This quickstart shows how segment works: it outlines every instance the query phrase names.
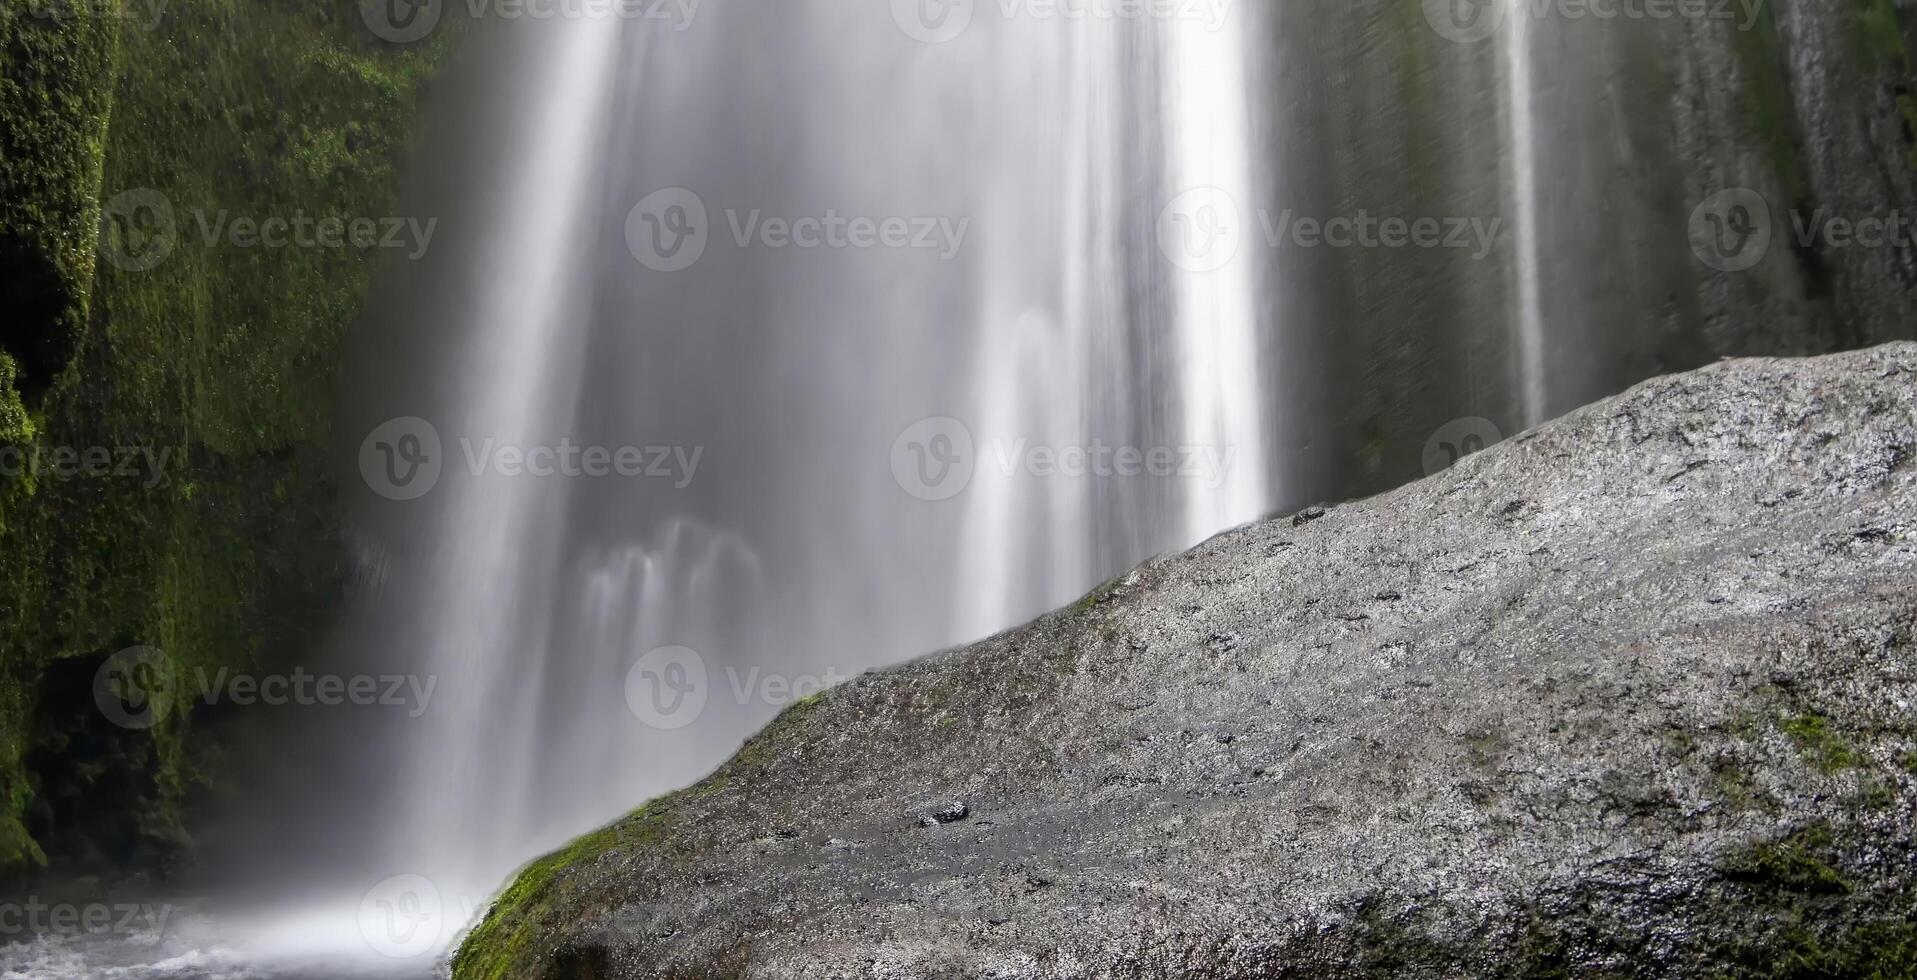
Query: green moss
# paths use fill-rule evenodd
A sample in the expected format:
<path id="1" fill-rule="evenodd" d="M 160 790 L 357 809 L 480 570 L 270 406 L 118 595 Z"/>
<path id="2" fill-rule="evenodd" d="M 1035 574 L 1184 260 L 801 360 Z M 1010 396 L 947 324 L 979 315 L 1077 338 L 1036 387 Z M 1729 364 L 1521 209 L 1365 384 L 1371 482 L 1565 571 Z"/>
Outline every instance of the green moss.
<path id="1" fill-rule="evenodd" d="M 510 980 L 526 976 L 527 958 L 535 939 L 552 925 L 553 908 L 562 907 L 575 912 L 580 906 L 578 894 L 568 895 L 565 903 L 554 902 L 561 888 L 590 889 L 591 865 L 613 850 L 635 846 L 656 846 L 672 829 L 672 805 L 679 797 L 678 793 L 649 803 L 620 822 L 580 838 L 560 850 L 535 861 L 519 872 L 495 901 L 482 921 L 462 942 L 452 961 L 453 976 L 461 980 Z"/>
<path id="2" fill-rule="evenodd" d="M 1132 573 L 1128 571 L 1112 578 L 1093 589 L 1069 607 L 1069 611 L 1075 614 L 1087 612 L 1117 597 L 1125 580 Z"/>
<path id="3" fill-rule="evenodd" d="M 770 763 L 775 757 L 778 746 L 792 742 L 791 734 L 805 723 L 823 702 L 820 695 L 803 699 L 787 707 L 762 731 L 748 740 L 734 759 L 725 769 L 726 773 L 748 771 Z"/>
<path id="4" fill-rule="evenodd" d="M 1725 970 L 1723 975 L 1756 980 L 1907 980 L 1917 976 L 1917 926 L 1901 921 L 1870 922 L 1826 934 L 1800 922 L 1792 924 L 1775 936 L 1751 944 L 1734 955 L 1740 962 L 1735 970 Z"/>
<path id="5" fill-rule="evenodd" d="M 16 386 L 17 376 L 17 366 L 9 354 L 0 351 L 0 446 L 10 445 L 16 447 L 31 445 L 36 431 L 35 426 L 22 401 Z"/>
<path id="6" fill-rule="evenodd" d="M 1713 763 L 1712 788 L 1715 793 L 1734 809 L 1745 811 L 1754 810 L 1772 812 L 1777 809 L 1777 803 L 1758 784 L 1747 770 L 1730 759 L 1719 759 Z"/>
<path id="7" fill-rule="evenodd" d="M 1908 51 L 1893 0 L 1855 0 L 1853 23 L 1856 41 L 1863 56 L 1898 70 L 1907 70 L 1910 66 Z"/>
<path id="8" fill-rule="evenodd" d="M 1856 802 L 1861 809 L 1872 812 L 1889 810 L 1897 804 L 1901 797 L 1897 785 L 1889 780 L 1879 779 L 1871 779 L 1864 784 L 1857 795 Z"/>
<path id="9" fill-rule="evenodd" d="M 825 701 L 824 692 L 793 703 L 758 735 L 749 740 L 729 763 L 698 785 L 655 800 L 615 824 L 581 838 L 561 850 L 527 865 L 493 904 L 480 924 L 462 941 L 451 963 L 455 980 L 501 980 L 533 976 L 532 943 L 567 918 L 598 908 L 602 902 L 592 865 L 609 852 L 631 848 L 657 849 L 676 841 L 670 836 L 675 828 L 674 810 L 681 805 L 708 800 L 753 778 L 764 767 L 788 762 L 777 757 L 777 746 L 802 741 L 793 733 L 810 719 Z M 676 856 L 682 861 L 697 856 L 687 849 Z"/>
<path id="10" fill-rule="evenodd" d="M 1832 774 L 1861 766 L 1863 758 L 1840 734 L 1833 730 L 1827 717 L 1816 714 L 1804 714 L 1785 722 L 1784 729 L 1812 767 L 1821 773 Z"/>
<path id="11" fill-rule="evenodd" d="M 1748 30 L 1732 29 L 1732 47 L 1740 66 L 1738 101 L 1742 122 L 1749 138 L 1761 146 L 1786 196 L 1792 201 L 1802 200 L 1808 189 L 1801 162 L 1795 130 L 1796 111 L 1788 86 L 1784 55 L 1771 6 L 1761 4 Z"/>
<path id="12" fill-rule="evenodd" d="M 1684 729 L 1675 727 L 1665 730 L 1664 741 L 1667 748 L 1672 754 L 1679 756 L 1688 756 L 1694 752 L 1696 747 L 1696 740 L 1694 734 Z"/>
<path id="13" fill-rule="evenodd" d="M 1432 131 L 1429 121 L 1443 116 L 1435 110 L 1430 80 L 1435 70 L 1430 53 L 1435 45 L 1446 44 L 1430 28 L 1421 0 L 1398 0 L 1387 12 L 1387 27 L 1398 56 L 1391 60 L 1398 85 L 1398 109 L 1405 124 L 1401 145 L 1410 189 L 1418 200 L 1435 201 L 1441 193 L 1439 176 L 1443 141 L 1440 134 Z"/>
<path id="14" fill-rule="evenodd" d="M 561 872 L 599 856 L 617 844 L 616 828 L 607 828 L 581 838 L 559 851 L 540 859 L 523 869 L 495 902 L 485 918 L 463 942 L 454 959 L 453 967 L 456 976 L 473 980 L 503 980 L 514 976 L 513 968 L 524 956 L 534 936 L 534 918 L 531 912 L 546 895 Z"/>
<path id="15" fill-rule="evenodd" d="M 34 781 L 22 766 L 35 720 L 40 679 L 49 663 L 144 644 L 164 649 L 181 667 L 241 667 L 299 652 L 311 641 L 338 574 L 333 492 L 327 477 L 340 338 L 366 297 L 378 249 L 240 248 L 202 238 L 201 219 L 389 216 L 421 89 L 460 34 L 453 18 L 428 42 L 400 49 L 363 30 L 355 0 L 170 3 L 157 26 L 104 13 L 109 5 L 71 4 L 56 18 L 17 3 L 0 6 L 0 264 L 19 331 L 0 333 L 0 442 L 35 451 L 138 448 L 169 454 L 166 469 L 129 478 L 0 477 L 0 678 L 0 870 L 37 861 L 40 851 L 18 830 Z M 97 258 L 102 202 L 133 191 L 157 193 L 176 221 L 170 255 L 144 272 Z M 155 733 L 157 799 L 130 802 L 152 826 L 176 826 L 179 797 L 192 781 L 190 728 Z"/>
<path id="16" fill-rule="evenodd" d="M 119 60 L 119 22 L 97 4 L 74 4 L 57 18 L 37 4 L 0 4 L 0 274 L 3 278 L 7 322 L 0 326 L 0 342 L 18 363 L 20 388 L 38 395 L 47 391 L 67 368 L 86 322 L 98 212 L 97 195 L 103 171 L 105 137 L 113 103 L 115 67 Z"/>
<path id="17" fill-rule="evenodd" d="M 1860 59 L 1867 65 L 1878 66 L 1897 77 L 1899 92 L 1908 85 L 1913 66 L 1908 47 L 1894 0 L 1854 0 L 1853 28 Z M 1896 96 L 1896 104 L 1907 132 L 1917 135 L 1917 97 L 1907 93 Z M 1913 146 L 1907 158 L 1908 165 L 1917 170 L 1917 146 Z"/>
<path id="18" fill-rule="evenodd" d="M 1825 859 L 1834 846 L 1833 832 L 1828 824 L 1818 823 L 1776 842 L 1761 842 L 1729 856 L 1720 862 L 1719 870 L 1729 880 L 1741 883 L 1765 894 L 1787 893 L 1801 895 L 1841 895 L 1850 893 L 1850 886 L 1841 873 Z"/>
<path id="19" fill-rule="evenodd" d="M 1464 739 L 1467 752 L 1474 767 L 1483 770 L 1492 770 L 1498 767 L 1508 748 L 1508 743 L 1502 732 L 1489 729 L 1481 729 L 1466 734 Z"/>

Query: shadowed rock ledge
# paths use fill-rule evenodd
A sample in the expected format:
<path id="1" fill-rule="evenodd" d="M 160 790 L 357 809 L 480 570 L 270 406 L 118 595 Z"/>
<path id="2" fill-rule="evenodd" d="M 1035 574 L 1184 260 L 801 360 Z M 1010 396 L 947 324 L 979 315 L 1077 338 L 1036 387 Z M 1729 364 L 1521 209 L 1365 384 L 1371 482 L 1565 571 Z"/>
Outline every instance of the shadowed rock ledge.
<path id="1" fill-rule="evenodd" d="M 1653 381 L 1382 497 L 1246 527 L 1139 569 L 1069 609 L 968 648 L 864 677 L 790 710 L 716 774 L 526 869 L 454 959 L 456 977 L 1391 976 L 1912 976 L 1917 967 L 1912 830 L 1917 784 L 1917 344 L 1811 360 L 1744 360 Z"/>

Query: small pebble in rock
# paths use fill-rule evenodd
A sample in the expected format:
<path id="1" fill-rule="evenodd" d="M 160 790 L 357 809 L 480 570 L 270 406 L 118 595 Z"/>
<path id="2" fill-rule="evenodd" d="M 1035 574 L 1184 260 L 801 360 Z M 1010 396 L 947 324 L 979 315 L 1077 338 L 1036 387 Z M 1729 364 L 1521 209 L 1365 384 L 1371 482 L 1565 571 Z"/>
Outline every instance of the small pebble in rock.
<path id="1" fill-rule="evenodd" d="M 931 827 L 953 823 L 964 820 L 971 815 L 969 808 L 964 802 L 955 802 L 923 817 L 920 821 L 920 826 Z"/>

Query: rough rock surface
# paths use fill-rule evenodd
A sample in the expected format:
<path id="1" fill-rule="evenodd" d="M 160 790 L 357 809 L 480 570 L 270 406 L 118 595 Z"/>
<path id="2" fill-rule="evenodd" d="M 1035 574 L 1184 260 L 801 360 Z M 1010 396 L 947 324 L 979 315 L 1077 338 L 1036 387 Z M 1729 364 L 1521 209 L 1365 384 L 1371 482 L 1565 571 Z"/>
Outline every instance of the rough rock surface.
<path id="1" fill-rule="evenodd" d="M 468 939 L 454 963 L 458 977 L 1391 976 L 1912 976 L 1917 967 L 1912 838 L 1917 762 L 1917 344 L 1812 360 L 1742 360 L 1651 382 L 1376 499 L 1251 525 L 1141 568 L 1069 609 L 977 645 L 862 678 L 789 711 L 706 784 L 662 800 L 527 870 Z"/>

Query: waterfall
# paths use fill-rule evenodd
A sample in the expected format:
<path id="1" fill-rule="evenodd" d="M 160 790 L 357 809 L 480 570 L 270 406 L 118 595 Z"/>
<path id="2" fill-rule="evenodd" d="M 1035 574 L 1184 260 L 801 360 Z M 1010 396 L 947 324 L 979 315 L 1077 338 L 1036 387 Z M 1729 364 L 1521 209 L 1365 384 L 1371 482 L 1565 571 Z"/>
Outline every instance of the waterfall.
<path id="1" fill-rule="evenodd" d="M 1251 246 L 1213 268 L 1193 267 L 1161 234 L 1193 190 L 1226 195 L 1242 236 L 1255 177 L 1248 149 L 1241 24 L 1058 13 L 1064 8 L 706 1 L 688 25 L 586 21 L 512 27 L 533 36 L 523 80 L 537 92 L 503 151 L 462 230 L 473 245 L 397 288 L 405 397 L 368 396 L 369 526 L 393 561 L 365 656 L 437 678 L 442 694 L 427 717 L 389 732 L 397 772 L 362 882 L 382 908 L 424 909 L 442 946 L 519 863 L 707 773 L 794 699 L 860 673 L 998 631 L 1065 603 L 1147 556 L 1186 546 L 1268 509 Z M 444 465 L 428 493 L 391 493 L 382 468 L 435 442 Z M 628 474 L 531 475 L 529 463 L 628 451 L 646 466 Z M 887 247 L 852 243 L 854 228 L 907 230 Z"/>
<path id="2" fill-rule="evenodd" d="M 439 83 L 404 210 L 442 222 L 431 253 L 388 270 L 351 342 L 340 414 L 351 545 L 379 569 L 324 643 L 330 673 L 405 677 L 433 697 L 415 713 L 368 705 L 246 719 L 216 827 L 200 829 L 218 921 L 196 920 L 150 950 L 115 942 L 92 971 L 166 955 L 153 977 L 199 976 L 241 944 L 275 976 L 341 976 L 361 957 L 381 976 L 421 977 L 519 865 L 648 801 L 702 779 L 786 707 L 832 684 L 1002 630 L 1073 601 L 1105 578 L 1278 508 L 1381 491 L 1633 381 L 1733 353 L 1808 353 L 1912 323 L 1910 292 L 1873 249 L 1795 254 L 1729 278 L 1692 253 L 1682 219 L 1727 189 L 1869 212 L 1908 184 L 1898 129 L 1858 104 L 1850 19 L 1802 4 L 1777 13 L 1793 63 L 1768 64 L 1760 31 L 1697 11 L 1678 20 L 1590 17 L 1590 5 L 1474 0 L 1059 4 L 1007 0 L 691 0 L 669 4 L 589 4 L 599 15 L 506 18 L 463 37 L 470 61 Z M 1369 220 L 1373 241 L 1345 248 L 1320 231 Z M 1794 102 L 1751 133 L 1749 100 Z M 1443 245 L 1403 235 L 1430 221 Z"/>
<path id="3" fill-rule="evenodd" d="M 567 499 L 536 480 L 489 471 L 463 479 L 453 471 L 487 444 L 525 447 L 554 444 L 572 429 L 572 387 L 582 359 L 578 268 L 585 259 L 603 127 L 619 33 L 607 22 L 576 20 L 553 25 L 546 74 L 530 81 L 555 97 L 520 139 L 524 152 L 485 232 L 485 265 L 474 270 L 466 335 L 444 354 L 457 384 L 450 409 L 426 421 L 441 441 L 441 504 L 428 510 L 432 539 L 417 601 L 417 619 L 401 632 L 423 674 L 444 679 L 442 711 L 426 715 L 417 752 L 401 756 L 407 793 L 400 826 L 418 829 L 405 849 L 427 868 L 457 867 L 477 855 L 504 854 L 519 846 L 537 801 L 509 791 L 477 798 L 474 788 L 494 784 L 505 773 L 535 773 L 545 762 L 541 747 L 522 736 L 539 722 L 533 710 L 554 609 L 547 580 L 560 573 L 562 556 L 551 546 L 563 528 Z M 449 881 L 455 892 L 470 894 L 477 881 Z M 474 873 L 490 878 L 501 866 L 481 864 Z"/>

